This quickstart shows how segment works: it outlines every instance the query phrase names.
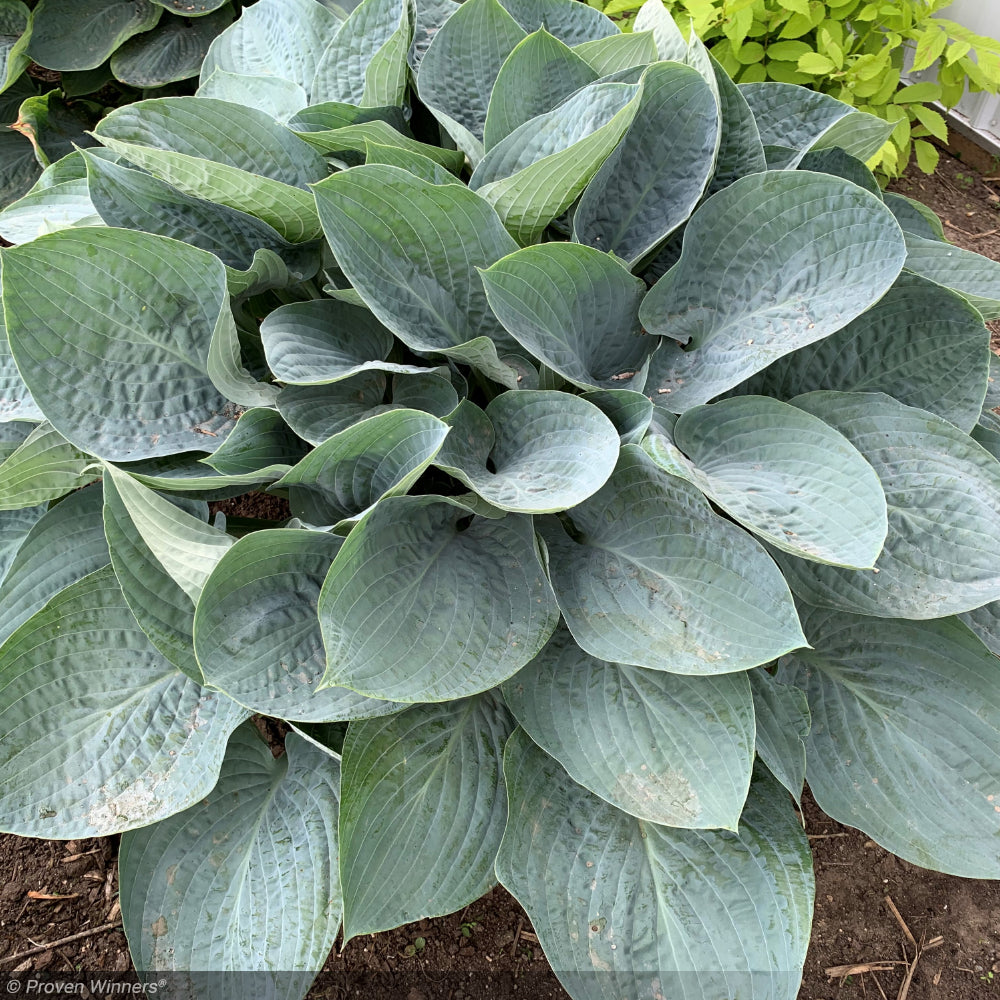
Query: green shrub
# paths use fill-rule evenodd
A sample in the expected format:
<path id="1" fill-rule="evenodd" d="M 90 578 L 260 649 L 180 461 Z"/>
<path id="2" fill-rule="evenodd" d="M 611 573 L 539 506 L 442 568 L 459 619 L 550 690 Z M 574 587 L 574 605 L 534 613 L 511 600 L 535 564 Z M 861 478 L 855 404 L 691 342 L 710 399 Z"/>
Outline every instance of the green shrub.
<path id="1" fill-rule="evenodd" d="M 949 109 L 957 104 L 966 89 L 996 93 L 1000 87 L 1000 41 L 976 34 L 957 22 L 934 15 L 950 6 L 951 0 L 896 0 L 884 3 L 854 0 L 665 0 L 667 7 L 710 46 L 713 54 L 739 84 L 769 80 L 807 85 L 893 123 L 892 136 L 867 164 L 885 178 L 900 175 L 914 151 L 921 170 L 932 174 L 939 158 L 931 137 L 947 142 L 946 120 L 929 104 L 939 102 Z M 591 5 L 631 22 L 643 0 L 592 0 Z M 907 71 L 926 70 L 940 59 L 936 80 L 899 87 L 907 51 L 913 56 Z"/>
<path id="2" fill-rule="evenodd" d="M 0 421 L 0 829 L 31 837 L 72 838 L 121 832 L 121 909 L 138 970 L 282 970 L 275 994 L 302 996 L 343 923 L 344 940 L 466 907 L 499 880 L 524 904 L 548 959 L 574 997 L 795 997 L 811 928 L 813 885 L 809 846 L 794 808 L 806 774 L 820 807 L 913 863 L 968 876 L 999 877 L 1000 783 L 1000 449 L 984 316 L 1000 316 L 996 264 L 951 246 L 919 206 L 880 190 L 863 164 L 885 141 L 886 123 L 805 88 L 771 81 L 737 88 L 695 38 L 689 46 L 658 0 L 642 10 L 653 34 L 628 34 L 575 0 L 427 1 L 364 0 L 345 21 L 313 0 L 261 0 L 212 44 L 202 75 L 226 74 L 243 101 L 164 96 L 114 110 L 94 130 L 102 146 L 68 153 L 0 217 L 3 321 Z M 208 503 L 256 488 L 287 499 L 292 517 L 283 523 L 209 516 Z M 265 716 L 286 754 L 276 759 L 248 718 Z M 228 988 L 198 979 L 194 995 L 225 996 Z"/>

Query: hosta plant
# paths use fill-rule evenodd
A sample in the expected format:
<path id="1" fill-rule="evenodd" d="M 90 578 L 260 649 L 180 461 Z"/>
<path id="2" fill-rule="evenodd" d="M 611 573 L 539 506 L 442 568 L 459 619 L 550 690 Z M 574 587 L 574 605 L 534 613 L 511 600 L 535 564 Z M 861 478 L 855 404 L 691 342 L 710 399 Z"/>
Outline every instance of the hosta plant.
<path id="1" fill-rule="evenodd" d="M 273 995 L 301 997 L 342 927 L 344 940 L 466 907 L 499 880 L 524 904 L 550 963 L 576 1000 L 794 998 L 810 931 L 813 889 L 809 848 L 795 806 L 806 777 L 821 807 L 913 863 L 962 875 L 1000 878 L 1000 440 L 985 318 L 1000 315 L 999 265 L 947 244 L 931 216 L 899 195 L 882 195 L 862 162 L 885 141 L 886 124 L 823 95 L 780 82 L 738 86 L 650 0 L 631 35 L 576 0 L 365 0 L 346 18 L 315 0 L 260 0 L 212 44 L 202 76 L 228 81 L 226 95 L 150 99 L 110 112 L 93 131 L 101 145 L 67 154 L 0 217 L 3 312 L 0 495 L 0 778 L 3 830 L 34 837 L 72 838 L 121 832 L 121 908 L 137 969 L 274 971 Z M 282 523 L 210 515 L 210 503 L 251 489 L 288 499 Z M 262 720 L 285 740 L 279 757 L 257 734 Z"/>

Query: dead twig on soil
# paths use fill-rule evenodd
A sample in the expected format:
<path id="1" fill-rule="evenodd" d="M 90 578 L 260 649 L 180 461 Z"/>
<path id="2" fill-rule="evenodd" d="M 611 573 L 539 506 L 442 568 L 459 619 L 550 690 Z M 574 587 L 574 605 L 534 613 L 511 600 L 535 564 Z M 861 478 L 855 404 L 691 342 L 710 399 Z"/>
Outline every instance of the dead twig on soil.
<path id="1" fill-rule="evenodd" d="M 859 975 L 870 972 L 885 971 L 892 971 L 894 966 L 909 963 L 896 960 L 884 960 L 886 961 L 866 962 L 830 967 L 823 970 L 829 978 L 844 978 L 854 975 Z"/>
<path id="2" fill-rule="evenodd" d="M 12 962 L 51 950 L 59 946 L 116 929 L 121 929 L 122 925 L 119 921 L 118 923 L 109 923 L 70 935 L 53 942 L 40 944 L 31 949 L 12 955 L 0 958 L 0 962 Z"/>
<path id="3" fill-rule="evenodd" d="M 903 931 L 907 939 L 916 952 L 918 948 L 916 940 L 890 896 L 886 895 L 885 902 Z"/>
<path id="4" fill-rule="evenodd" d="M 824 833 L 820 834 L 808 834 L 807 838 L 811 840 L 814 839 L 829 839 L 849 836 L 847 833 Z"/>
<path id="5" fill-rule="evenodd" d="M 996 228 L 979 233 L 972 233 L 957 226 L 947 219 L 944 222 L 945 227 L 956 231 L 972 239 L 982 238 L 1000 233 L 1000 229 Z"/>

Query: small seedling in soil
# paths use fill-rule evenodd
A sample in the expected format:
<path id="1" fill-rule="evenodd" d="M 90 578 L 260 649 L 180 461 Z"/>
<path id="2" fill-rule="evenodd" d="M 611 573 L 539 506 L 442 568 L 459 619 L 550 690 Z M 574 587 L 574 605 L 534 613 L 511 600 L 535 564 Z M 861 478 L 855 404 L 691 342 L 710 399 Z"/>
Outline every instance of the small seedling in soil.
<path id="1" fill-rule="evenodd" d="M 461 925 L 460 929 L 462 936 L 466 938 L 471 938 L 474 932 L 475 928 L 479 926 L 479 924 L 476 920 L 463 922 Z"/>
<path id="2" fill-rule="evenodd" d="M 409 958 L 414 957 L 422 952 L 426 945 L 426 940 L 422 937 L 416 937 L 413 942 L 405 947 L 403 951 L 403 956 Z"/>

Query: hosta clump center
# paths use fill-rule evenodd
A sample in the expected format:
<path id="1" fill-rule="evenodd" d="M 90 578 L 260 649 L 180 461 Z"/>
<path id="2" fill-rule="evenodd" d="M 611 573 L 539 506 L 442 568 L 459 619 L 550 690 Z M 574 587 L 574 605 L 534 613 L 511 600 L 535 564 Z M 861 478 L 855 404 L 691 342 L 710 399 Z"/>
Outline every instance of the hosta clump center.
<path id="1" fill-rule="evenodd" d="M 794 807 L 806 776 L 821 807 L 913 863 L 967 876 L 1000 877 L 1000 685 L 1000 436 L 984 318 L 1000 316 L 996 264 L 947 244 L 934 218 L 904 197 L 881 193 L 864 163 L 885 141 L 885 124 L 831 99 L 782 83 L 737 86 L 650 0 L 630 34 L 575 0 L 363 0 L 348 14 L 313 0 L 258 0 L 211 45 L 202 73 L 241 88 L 242 105 L 203 95 L 147 100 L 110 112 L 94 130 L 100 146 L 70 153 L 0 217 L 3 293 L 0 664 L 4 830 L 68 839 L 121 831 L 122 917 L 140 971 L 268 969 L 281 996 L 303 996 L 342 924 L 345 939 L 464 908 L 499 880 L 524 904 L 550 963 L 574 998 L 794 998 L 809 936 L 813 888 L 809 849 Z M 253 489 L 288 499 L 292 517 L 281 523 L 210 517 L 208 503 Z M 284 757 L 274 758 L 248 720 L 252 712 L 288 723 Z"/>

